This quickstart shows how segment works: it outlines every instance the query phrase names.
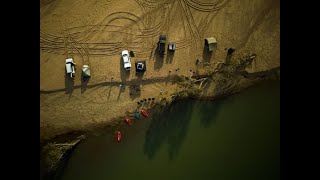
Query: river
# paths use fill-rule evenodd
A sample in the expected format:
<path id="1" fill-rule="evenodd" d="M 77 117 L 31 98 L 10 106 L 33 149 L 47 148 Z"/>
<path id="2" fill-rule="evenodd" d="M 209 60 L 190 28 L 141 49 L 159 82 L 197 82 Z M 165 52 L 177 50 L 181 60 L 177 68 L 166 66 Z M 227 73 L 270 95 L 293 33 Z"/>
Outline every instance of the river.
<path id="1" fill-rule="evenodd" d="M 121 129 L 122 135 L 121 143 L 116 142 L 116 132 L 108 132 L 95 136 L 89 137 L 79 145 L 72 154 L 64 168 L 55 179 L 66 180 L 87 180 L 126 179 L 157 179 L 161 180 L 178 179 L 207 179 L 230 180 L 273 180 L 280 179 L 280 81 L 267 81 L 234 95 L 216 101 L 194 100 L 186 100 L 178 101 L 167 107 L 150 112 L 151 118 L 135 120 L 130 128 L 125 126 Z"/>

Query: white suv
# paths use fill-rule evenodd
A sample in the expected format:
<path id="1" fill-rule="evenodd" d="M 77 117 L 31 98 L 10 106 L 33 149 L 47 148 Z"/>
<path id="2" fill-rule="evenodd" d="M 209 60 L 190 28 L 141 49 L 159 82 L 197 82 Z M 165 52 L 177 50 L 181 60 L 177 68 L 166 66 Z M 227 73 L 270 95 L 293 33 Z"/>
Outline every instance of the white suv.
<path id="1" fill-rule="evenodd" d="M 66 73 L 71 77 L 69 78 L 74 78 L 75 74 L 75 64 L 72 58 L 67 58 L 65 62 L 66 69 Z"/>
<path id="2" fill-rule="evenodd" d="M 122 58 L 124 63 L 124 67 L 126 71 L 130 71 L 131 65 L 131 63 L 130 58 L 128 50 L 123 50 L 122 53 Z"/>

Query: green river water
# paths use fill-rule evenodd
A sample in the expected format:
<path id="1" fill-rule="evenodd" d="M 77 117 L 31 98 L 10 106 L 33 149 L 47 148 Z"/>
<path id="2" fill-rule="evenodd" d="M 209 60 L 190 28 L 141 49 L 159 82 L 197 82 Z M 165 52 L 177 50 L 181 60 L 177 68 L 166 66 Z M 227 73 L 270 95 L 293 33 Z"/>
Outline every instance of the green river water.
<path id="1" fill-rule="evenodd" d="M 273 180 L 280 179 L 280 81 L 268 81 L 221 100 L 211 101 L 185 100 L 176 102 L 163 109 L 150 111 L 151 118 L 146 119 L 134 120 L 132 126 L 119 129 L 122 133 L 122 139 L 120 143 L 116 142 L 116 132 L 107 132 L 98 136 L 89 137 L 77 147 L 70 157 L 64 168 L 55 179 L 68 180 L 95 180 L 150 179 L 154 180 L 185 179 L 196 180 L 200 179 L 227 180 Z"/>

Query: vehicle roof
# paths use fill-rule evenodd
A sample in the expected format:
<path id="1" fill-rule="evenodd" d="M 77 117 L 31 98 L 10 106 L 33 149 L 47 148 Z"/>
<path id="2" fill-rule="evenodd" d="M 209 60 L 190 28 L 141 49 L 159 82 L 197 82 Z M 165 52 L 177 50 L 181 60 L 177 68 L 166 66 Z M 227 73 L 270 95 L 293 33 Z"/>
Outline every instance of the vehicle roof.
<path id="1" fill-rule="evenodd" d="M 123 50 L 122 53 L 122 55 L 127 54 L 129 54 L 128 50 Z"/>
<path id="2" fill-rule="evenodd" d="M 126 63 L 130 61 L 128 56 L 124 56 L 126 57 L 122 57 L 124 62 Z"/>
<path id="3" fill-rule="evenodd" d="M 71 64 L 67 63 L 69 64 L 66 64 L 66 69 L 67 73 L 72 73 L 72 71 Z"/>
<path id="4" fill-rule="evenodd" d="M 124 66 L 125 68 L 130 67 L 131 67 L 131 63 L 129 62 L 124 62 Z"/>
<path id="5" fill-rule="evenodd" d="M 73 59 L 71 58 L 67 58 L 66 61 L 66 63 L 71 62 L 73 63 Z"/>
<path id="6" fill-rule="evenodd" d="M 166 36 L 164 35 L 160 35 L 160 39 L 165 40 L 166 40 Z"/>
<path id="7" fill-rule="evenodd" d="M 209 37 L 211 38 L 204 38 L 207 40 L 208 44 L 217 43 L 216 39 L 213 37 Z"/>

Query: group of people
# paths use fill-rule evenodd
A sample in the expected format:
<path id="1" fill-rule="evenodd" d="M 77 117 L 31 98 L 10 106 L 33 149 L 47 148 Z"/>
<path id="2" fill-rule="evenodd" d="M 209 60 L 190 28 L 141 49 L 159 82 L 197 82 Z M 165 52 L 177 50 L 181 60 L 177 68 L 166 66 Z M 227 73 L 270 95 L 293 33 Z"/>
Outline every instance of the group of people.
<path id="1" fill-rule="evenodd" d="M 143 103 L 143 102 L 150 101 L 154 101 L 156 99 L 154 98 L 147 98 L 149 99 L 145 98 L 144 100 L 141 100 L 136 103 L 139 104 L 139 105 Z"/>

